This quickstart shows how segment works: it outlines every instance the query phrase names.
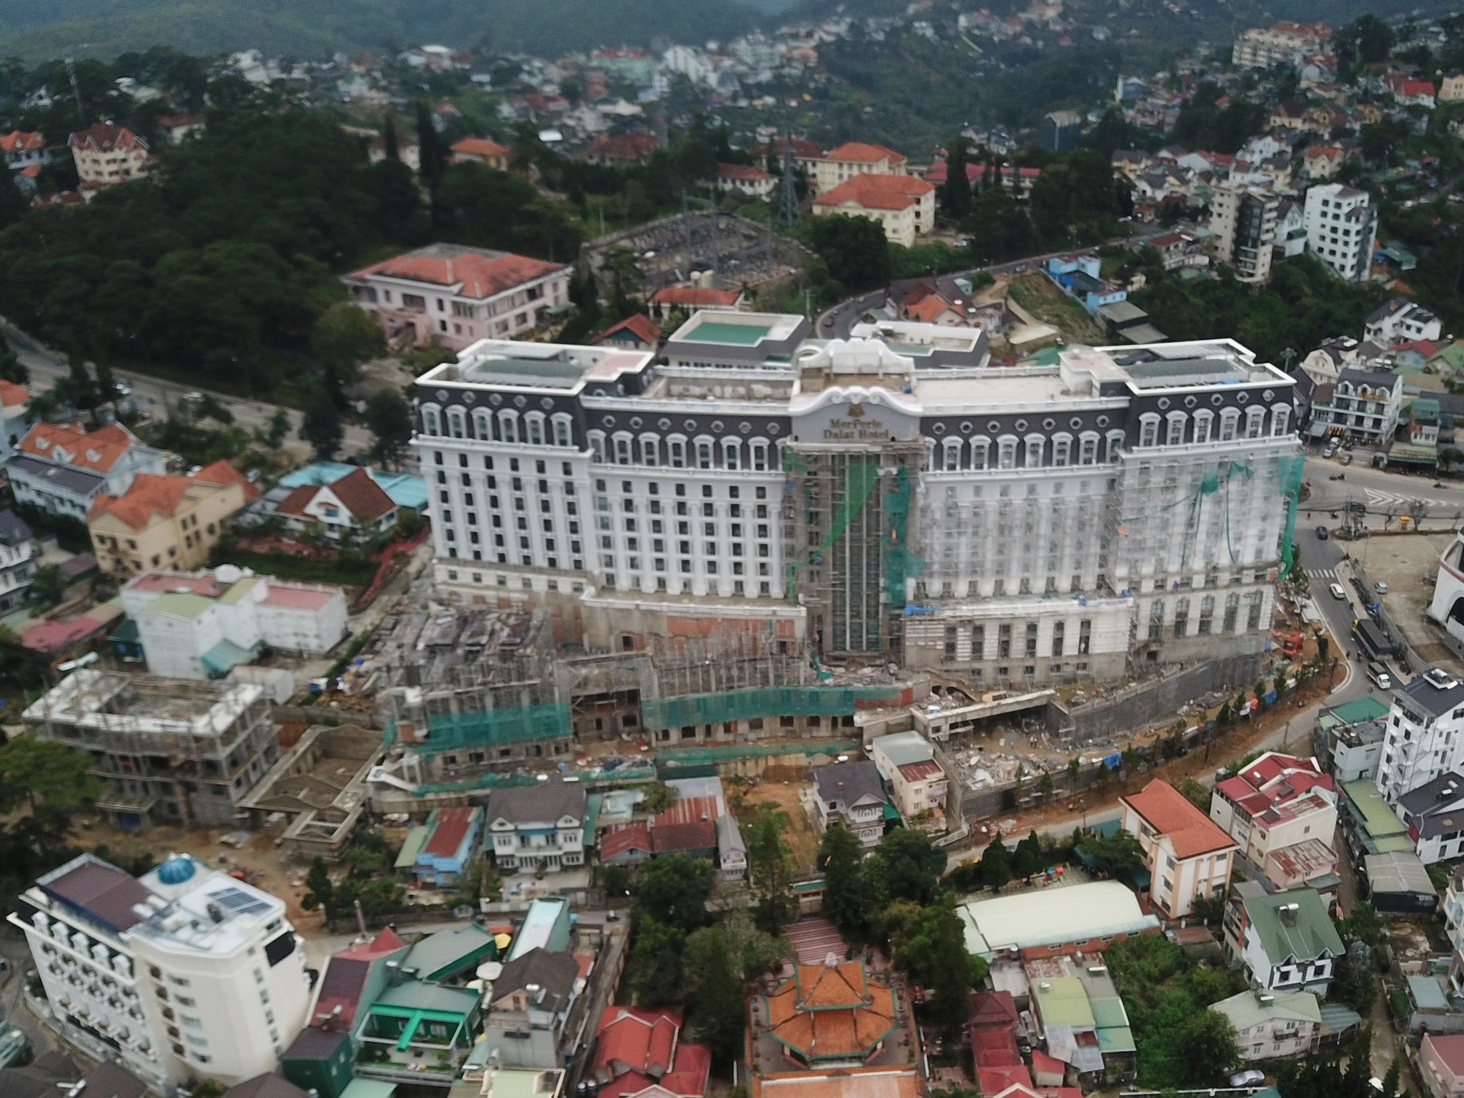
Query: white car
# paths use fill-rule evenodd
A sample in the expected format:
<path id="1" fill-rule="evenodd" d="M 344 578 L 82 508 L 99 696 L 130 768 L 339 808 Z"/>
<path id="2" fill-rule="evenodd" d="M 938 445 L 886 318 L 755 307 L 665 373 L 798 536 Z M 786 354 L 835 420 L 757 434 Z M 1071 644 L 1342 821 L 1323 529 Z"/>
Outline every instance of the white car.
<path id="1" fill-rule="evenodd" d="M 1383 581 L 1377 581 L 1374 585 L 1375 591 L 1380 594 L 1387 594 L 1389 589 L 1387 583 Z"/>
<path id="2" fill-rule="evenodd" d="M 1229 1083 L 1231 1087 L 1238 1088 L 1258 1085 L 1264 1083 L 1265 1073 L 1257 1069 L 1248 1069 L 1234 1074 L 1229 1077 Z"/>
<path id="3" fill-rule="evenodd" d="M 1329 587 L 1330 592 L 1333 598 L 1339 600 L 1346 600 L 1346 591 L 1340 583 L 1332 582 Z"/>

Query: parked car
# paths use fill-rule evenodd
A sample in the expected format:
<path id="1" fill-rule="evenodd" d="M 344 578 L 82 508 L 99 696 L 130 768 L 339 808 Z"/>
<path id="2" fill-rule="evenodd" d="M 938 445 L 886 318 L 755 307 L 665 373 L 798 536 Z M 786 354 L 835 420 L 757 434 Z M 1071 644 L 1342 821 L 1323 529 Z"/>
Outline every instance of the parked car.
<path id="1" fill-rule="evenodd" d="M 1327 527 L 1320 525 L 1316 527 L 1315 535 L 1318 540 L 1328 540 L 1329 534 Z"/>
<path id="2" fill-rule="evenodd" d="M 1339 600 L 1345 600 L 1347 596 L 1345 590 L 1340 583 L 1333 582 L 1329 587 L 1330 592 L 1333 598 Z"/>
<path id="3" fill-rule="evenodd" d="M 1257 1069 L 1248 1069 L 1234 1074 L 1229 1077 L 1229 1085 L 1236 1088 L 1261 1085 L 1265 1080 L 1265 1073 Z"/>
<path id="4" fill-rule="evenodd" d="M 1380 594 L 1384 594 L 1388 593 L 1388 586 L 1386 582 L 1382 581 L 1377 581 L 1374 585 L 1375 591 Z"/>

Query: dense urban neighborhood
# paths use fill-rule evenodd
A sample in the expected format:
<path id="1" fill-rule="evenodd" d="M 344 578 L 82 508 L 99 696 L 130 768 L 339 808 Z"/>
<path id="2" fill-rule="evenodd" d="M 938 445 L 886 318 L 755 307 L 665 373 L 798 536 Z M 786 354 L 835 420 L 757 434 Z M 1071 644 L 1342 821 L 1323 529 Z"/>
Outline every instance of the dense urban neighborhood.
<path id="1" fill-rule="evenodd" d="M 544 56 L 482 38 L 313 53 L 85 50 L 0 64 L 0 1024 L 0 1098 L 1067 1098 L 1176 1094 L 1311 1098 L 1464 1096 L 1464 437 L 1464 13 L 1241 23 L 1221 42 L 1197 10 L 1019 0 L 995 10 L 926 1 L 895 12 L 799 9 L 710 41 L 666 30 Z"/>

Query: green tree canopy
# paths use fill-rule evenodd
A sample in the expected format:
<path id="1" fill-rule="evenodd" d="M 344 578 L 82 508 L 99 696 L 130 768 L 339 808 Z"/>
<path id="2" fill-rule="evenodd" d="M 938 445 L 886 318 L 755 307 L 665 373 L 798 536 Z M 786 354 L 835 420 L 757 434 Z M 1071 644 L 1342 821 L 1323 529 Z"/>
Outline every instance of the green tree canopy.
<path id="1" fill-rule="evenodd" d="M 946 855 L 935 847 L 924 833 L 905 828 L 897 828 L 884 836 L 874 853 L 865 863 L 864 871 L 866 879 L 879 881 L 888 899 L 904 899 L 923 904 L 929 901 L 939 880 L 946 868 Z"/>
<path id="2" fill-rule="evenodd" d="M 635 942 L 629 961 L 629 982 L 640 1005 L 654 1006 L 679 1001 L 683 994 L 682 952 L 686 939 L 686 931 L 680 927 L 665 925 L 650 915 L 638 920 L 635 930 Z"/>
<path id="3" fill-rule="evenodd" d="M 837 214 L 812 218 L 806 225 L 812 248 L 826 264 L 829 275 L 851 291 L 887 285 L 890 273 L 890 254 L 883 227 L 869 218 Z"/>
<path id="4" fill-rule="evenodd" d="M 332 461 L 341 446 L 344 435 L 344 427 L 334 401 L 324 390 L 319 390 L 310 400 L 305 410 L 300 431 L 300 437 L 310 443 L 318 461 Z"/>
<path id="5" fill-rule="evenodd" d="M 634 912 L 637 922 L 650 919 L 664 926 L 689 932 L 706 925 L 709 921 L 706 905 L 711 894 L 715 872 L 709 861 L 682 854 L 670 854 L 645 863 L 638 869 L 635 893 Z"/>
<path id="6" fill-rule="evenodd" d="M 867 894 L 861 862 L 861 846 L 858 837 L 838 823 L 832 823 L 825 832 L 818 851 L 818 865 L 824 876 L 823 914 L 847 937 L 857 941 L 864 939 L 870 931 L 874 909 Z"/>
<path id="7" fill-rule="evenodd" d="M 374 459 L 389 467 L 395 467 L 402 459 L 413 434 L 413 411 L 398 389 L 386 388 L 374 392 L 367 400 L 364 419 L 374 438 L 372 453 Z"/>
<path id="8" fill-rule="evenodd" d="M 335 385 L 357 380 L 360 365 L 386 353 L 385 335 L 381 325 L 372 315 L 348 302 L 337 302 L 323 311 L 315 322 L 310 339 L 311 353 L 326 371 L 327 377 Z"/>

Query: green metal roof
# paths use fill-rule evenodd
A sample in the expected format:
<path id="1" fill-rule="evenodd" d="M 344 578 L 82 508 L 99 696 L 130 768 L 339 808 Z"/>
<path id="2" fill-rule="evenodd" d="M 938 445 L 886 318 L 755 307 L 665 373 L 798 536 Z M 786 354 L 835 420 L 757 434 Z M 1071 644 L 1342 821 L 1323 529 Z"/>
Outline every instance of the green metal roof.
<path id="1" fill-rule="evenodd" d="M 1136 1045 L 1131 1028 L 1123 1027 L 1101 1028 L 1097 1030 L 1098 1047 L 1101 1053 L 1108 1054 L 1136 1052 Z"/>
<path id="2" fill-rule="evenodd" d="M 1077 1028 L 1093 1028 L 1097 1024 L 1087 996 L 1086 990 L 1076 977 L 1055 977 L 1036 981 L 1031 986 L 1031 993 L 1038 1001 L 1043 1025 L 1068 1025 Z"/>
<path id="3" fill-rule="evenodd" d="M 1237 1033 L 1273 1020 L 1321 1022 L 1320 1006 L 1317 997 L 1309 992 L 1274 991 L 1264 993 L 1272 1002 L 1262 1003 L 1258 991 L 1248 990 L 1213 1004 L 1210 1008 L 1229 1018 Z"/>
<path id="4" fill-rule="evenodd" d="M 233 584 L 218 600 L 222 604 L 232 604 L 239 601 L 255 586 L 262 581 L 262 577 L 256 576 L 242 578 Z"/>
<path id="5" fill-rule="evenodd" d="M 417 969 L 422 977 L 429 980 L 460 971 L 482 958 L 495 959 L 497 955 L 493 934 L 473 922 L 466 926 L 440 931 L 424 938 L 415 944 L 403 963 Z"/>
<path id="6" fill-rule="evenodd" d="M 458 1017 L 465 1017 L 475 1013 L 479 1000 L 478 993 L 470 990 L 444 987 L 417 979 L 409 979 L 396 986 L 385 989 L 370 1007 L 373 1011 L 380 1007 L 383 1012 L 426 1011 Z"/>
<path id="7" fill-rule="evenodd" d="M 412 826 L 394 863 L 394 867 L 398 869 L 410 868 L 416 864 L 417 857 L 431 833 L 431 828 L 421 824 Z"/>
<path id="8" fill-rule="evenodd" d="M 218 642 L 200 657 L 205 669 L 216 676 L 226 675 L 233 667 L 250 662 L 258 652 L 258 645 L 246 650 L 226 639 Z"/>
<path id="9" fill-rule="evenodd" d="M 1244 907 L 1249 921 L 1256 931 L 1266 955 L 1272 963 L 1281 963 L 1292 957 L 1300 961 L 1314 960 L 1326 953 L 1339 957 L 1344 951 L 1344 946 L 1327 912 L 1325 904 L 1320 894 L 1310 889 L 1292 889 L 1278 894 L 1249 898 L 1244 901 Z M 1278 909 L 1288 905 L 1295 905 L 1294 919 L 1284 923 Z"/>
<path id="10" fill-rule="evenodd" d="M 1095 1019 L 1095 1023 L 1100 1030 L 1107 1028 L 1120 1028 L 1128 1026 L 1129 1022 L 1125 1009 L 1121 1000 L 1117 998 L 1089 998 L 1089 1005 Z"/>
<path id="11" fill-rule="evenodd" d="M 1382 853 L 1398 850 L 1412 850 L 1413 846 L 1405 826 L 1377 789 L 1371 779 L 1362 779 L 1343 784 L 1344 804 L 1362 831 L 1361 840 L 1369 853 Z"/>

